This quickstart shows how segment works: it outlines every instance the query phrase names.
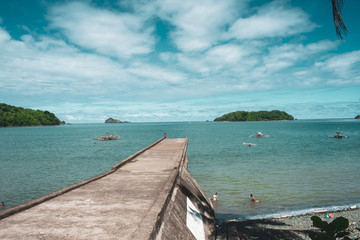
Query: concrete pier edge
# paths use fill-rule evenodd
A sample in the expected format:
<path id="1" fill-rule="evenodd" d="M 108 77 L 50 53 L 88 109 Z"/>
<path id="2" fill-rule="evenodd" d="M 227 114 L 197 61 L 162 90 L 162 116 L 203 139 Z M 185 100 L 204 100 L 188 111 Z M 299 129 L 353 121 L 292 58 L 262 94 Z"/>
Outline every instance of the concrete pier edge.
<path id="1" fill-rule="evenodd" d="M 132 239 L 147 239 L 151 240 L 170 239 L 194 239 L 215 240 L 216 232 L 216 227 L 214 207 L 211 201 L 187 169 L 188 160 L 187 155 L 188 137 L 186 139 L 185 145 L 178 168 L 175 168 L 167 182 L 167 187 L 164 187 L 162 191 L 167 197 L 164 201 L 158 200 L 158 204 L 162 206 L 161 210 L 158 215 L 157 220 L 150 235 L 145 235 L 145 233 L 137 234 L 132 235 Z M 202 216 L 196 220 L 203 223 L 203 236 L 194 235 L 188 224 L 187 219 L 188 211 L 189 207 L 187 203 L 186 199 L 191 201 L 197 209 L 198 213 L 196 215 L 197 217 Z M 191 209 L 190 215 L 194 215 L 194 213 L 194 209 Z"/>
<path id="2" fill-rule="evenodd" d="M 174 190 L 176 185 L 177 185 L 180 180 L 180 175 L 183 167 L 186 167 L 186 163 L 187 155 L 188 138 L 186 138 L 186 140 L 184 150 L 181 157 L 181 160 L 178 167 L 169 178 L 168 182 L 167 180 L 167 184 L 164 188 L 164 189 L 168 189 L 168 191 L 162 191 L 164 196 L 162 196 L 163 200 L 164 201 L 159 201 L 161 202 L 163 207 L 158 215 L 156 223 L 154 225 L 151 233 L 149 239 L 156 239 L 157 236 L 161 227 L 164 217 L 165 212 L 173 195 Z M 142 239 L 140 238 L 133 238 L 136 239 Z M 141 237 L 139 236 L 134 236 L 137 237 Z"/>
<path id="3" fill-rule="evenodd" d="M 166 138 L 164 137 L 144 148 L 116 164 L 108 171 L 93 177 L 71 185 L 56 191 L 35 199 L 29 201 L 13 207 L 0 211 L 0 220 L 15 214 L 33 207 L 51 199 L 66 193 L 87 184 L 102 178 L 114 172 L 119 168 L 125 164 L 129 162 L 144 152 L 162 141 Z"/>

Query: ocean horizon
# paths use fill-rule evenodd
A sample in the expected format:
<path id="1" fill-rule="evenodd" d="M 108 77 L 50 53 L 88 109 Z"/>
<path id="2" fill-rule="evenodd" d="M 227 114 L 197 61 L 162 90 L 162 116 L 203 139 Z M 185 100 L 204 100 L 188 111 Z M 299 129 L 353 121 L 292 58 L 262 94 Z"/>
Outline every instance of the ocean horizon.
<path id="1" fill-rule="evenodd" d="M 26 202 L 109 170 L 115 164 L 159 139 L 166 133 L 169 138 L 189 138 L 188 153 L 188 169 L 209 198 L 218 191 L 220 200 L 214 204 L 217 219 L 253 219 L 287 215 L 299 215 L 321 210 L 339 210 L 360 204 L 360 163 L 359 159 L 360 147 L 360 121 L 352 119 L 300 119 L 293 121 L 247 122 L 207 122 L 195 121 L 110 124 L 100 123 L 74 123 L 70 125 L 31 127 L 22 127 L 0 128 L 1 163 L 0 178 L 0 201 L 5 202 L 7 208 Z M 101 142 L 95 139 L 108 133 L 120 136 L 118 140 Z M 340 130 L 345 137 L 337 140 L 331 136 Z M 251 192 L 261 203 L 250 202 Z M 257 131 L 264 134 L 262 138 L 255 138 Z"/>

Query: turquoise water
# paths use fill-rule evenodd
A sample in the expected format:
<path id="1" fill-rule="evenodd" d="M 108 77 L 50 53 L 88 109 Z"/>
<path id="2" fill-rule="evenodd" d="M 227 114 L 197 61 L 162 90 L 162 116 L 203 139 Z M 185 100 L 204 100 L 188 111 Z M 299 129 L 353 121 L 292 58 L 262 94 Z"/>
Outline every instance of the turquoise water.
<path id="1" fill-rule="evenodd" d="M 50 127 L 30 127 L 0 128 L 0 201 L 4 201 L 8 207 L 14 206 L 109 170 L 111 166 L 161 138 L 166 131 L 168 138 L 189 138 L 188 154 L 189 170 L 208 196 L 218 191 L 220 199 L 215 205 L 217 217 L 221 219 L 235 218 L 239 219 L 264 217 L 278 215 L 305 213 L 320 208 L 342 208 L 360 204 L 360 121 L 349 119 L 337 119 L 335 120 L 304 120 L 277 122 L 198 122 L 107 124 L 79 124 Z M 101 142 L 93 139 L 98 136 L 106 135 L 107 132 L 121 136 L 119 140 Z M 328 137 L 339 130 L 349 138 L 338 139 Z M 249 200 L 251 192 L 261 203 L 254 203 Z M 251 136 L 259 131 L 265 133 L 261 139 Z"/>

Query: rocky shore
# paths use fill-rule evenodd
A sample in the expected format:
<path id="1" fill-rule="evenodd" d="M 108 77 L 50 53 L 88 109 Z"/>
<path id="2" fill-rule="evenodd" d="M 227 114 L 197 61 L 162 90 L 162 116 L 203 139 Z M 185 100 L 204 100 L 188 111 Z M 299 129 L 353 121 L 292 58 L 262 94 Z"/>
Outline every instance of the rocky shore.
<path id="1" fill-rule="evenodd" d="M 331 222 L 336 218 L 341 216 L 347 218 L 349 222 L 348 232 L 350 233 L 349 237 L 352 239 L 356 239 L 360 238 L 360 212 L 359 208 L 354 210 L 349 210 L 333 212 L 327 212 L 317 213 L 299 216 L 256 220 L 238 221 L 228 221 L 223 223 L 218 227 L 217 240 L 223 240 L 227 239 L 231 240 L 246 239 L 260 239 L 258 240 L 267 239 L 303 239 L 310 240 L 309 233 L 320 233 L 320 230 L 312 226 L 312 221 L 310 218 L 315 215 L 320 217 L 324 221 Z M 332 214 L 333 218 L 325 218 L 326 214 L 330 215 L 330 213 Z"/>

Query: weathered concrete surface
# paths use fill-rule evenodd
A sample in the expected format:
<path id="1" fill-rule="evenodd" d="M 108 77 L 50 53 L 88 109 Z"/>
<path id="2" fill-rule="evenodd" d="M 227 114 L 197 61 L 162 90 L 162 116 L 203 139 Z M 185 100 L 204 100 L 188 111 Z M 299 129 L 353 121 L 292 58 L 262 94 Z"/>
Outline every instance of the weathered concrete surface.
<path id="1" fill-rule="evenodd" d="M 212 204 L 196 182 L 186 168 L 182 168 L 175 187 L 171 195 L 171 199 L 167 205 L 162 218 L 161 224 L 155 238 L 151 239 L 170 239 L 174 240 L 191 239 L 215 239 L 215 232 L 216 230 L 214 212 Z M 188 221 L 192 214 L 197 219 L 202 218 L 198 221 L 202 221 L 202 226 L 196 225 L 191 228 L 190 224 Z M 188 205 L 188 201 L 191 201 L 194 206 L 198 211 L 197 213 Z M 197 238 L 194 237 L 194 229 L 198 233 Z"/>
<path id="2" fill-rule="evenodd" d="M 69 186 L 54 192 L 50 193 L 46 195 L 30 201 L 8 209 L 0 211 L 0 220 L 4 218 L 25 210 L 35 206 L 49 200 L 53 198 L 80 187 L 84 185 L 97 180 L 103 177 L 112 173 L 122 166 L 136 158 L 138 156 L 154 146 L 163 140 L 165 138 L 162 138 L 157 141 L 123 160 L 113 166 L 112 169 L 106 172 L 88 179 L 82 181 L 78 183 L 73 184 Z"/>
<path id="3" fill-rule="evenodd" d="M 25 210 L 0 220 L 0 239 L 195 239 L 186 227 L 186 217 L 184 221 L 184 199 L 189 198 L 203 212 L 206 227 L 204 239 L 208 239 L 214 231 L 214 223 L 212 207 L 208 200 L 186 169 L 186 157 L 187 139 L 165 139 L 146 151 L 117 166 L 100 178 Z M 179 235 L 175 238 L 169 232 L 167 222 L 171 222 L 175 214 L 179 224 L 172 229 L 176 229 Z M 174 206 L 178 206 L 178 211 L 174 211 Z"/>

